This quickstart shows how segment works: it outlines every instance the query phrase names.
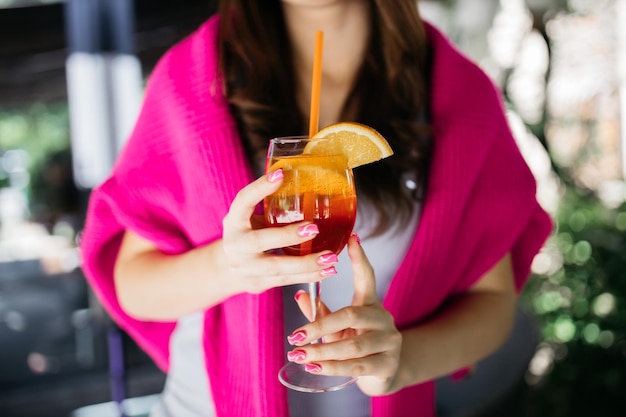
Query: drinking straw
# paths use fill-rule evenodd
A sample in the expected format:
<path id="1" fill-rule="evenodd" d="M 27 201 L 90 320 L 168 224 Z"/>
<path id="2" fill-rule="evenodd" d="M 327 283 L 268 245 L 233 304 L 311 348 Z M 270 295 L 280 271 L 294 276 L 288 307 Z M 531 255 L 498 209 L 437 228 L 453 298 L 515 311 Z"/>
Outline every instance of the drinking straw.
<path id="1" fill-rule="evenodd" d="M 319 126 L 319 114 L 321 87 L 322 69 L 323 35 L 323 31 L 316 31 L 314 56 L 313 66 L 311 99 L 310 114 L 309 137 L 313 137 L 318 132 Z M 309 283 L 309 292 L 310 296 L 312 320 L 315 320 L 320 306 L 320 286 L 319 282 Z M 312 192 L 306 192 L 303 197 L 304 213 L 305 219 L 313 219 L 315 208 L 315 194 Z M 304 253 L 311 253 L 312 249 L 312 241 L 306 241 L 301 246 Z"/>
<path id="2" fill-rule="evenodd" d="M 319 124 L 319 116 L 321 81 L 322 58 L 323 42 L 323 31 L 316 31 L 313 67 L 310 115 L 309 137 L 313 137 L 318 132 Z M 303 212 L 305 220 L 313 220 L 315 212 L 315 193 L 309 191 L 304 193 L 303 198 Z M 301 244 L 301 250 L 303 254 L 307 254 L 311 253 L 312 245 L 312 241 L 308 241 Z"/>
<path id="3" fill-rule="evenodd" d="M 323 34 L 321 30 L 316 31 L 314 57 L 313 66 L 311 99 L 310 114 L 309 137 L 313 137 L 318 132 L 319 126 L 319 114 L 322 71 Z"/>

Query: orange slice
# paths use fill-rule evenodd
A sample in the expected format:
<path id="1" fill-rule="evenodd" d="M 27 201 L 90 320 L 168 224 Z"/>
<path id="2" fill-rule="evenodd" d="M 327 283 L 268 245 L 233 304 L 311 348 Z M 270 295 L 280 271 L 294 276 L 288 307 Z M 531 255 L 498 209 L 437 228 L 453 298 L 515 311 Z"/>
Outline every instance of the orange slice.
<path id="1" fill-rule="evenodd" d="M 330 154 L 344 154 L 347 158 L 349 167 L 354 168 L 366 164 L 374 162 L 392 155 L 393 151 L 384 137 L 374 129 L 370 127 L 359 123 L 351 122 L 342 122 L 330 125 L 320 130 L 313 138 L 324 138 L 328 140 L 318 142 L 312 141 L 305 147 L 304 153 L 313 155 Z"/>
<path id="2" fill-rule="evenodd" d="M 303 155 L 298 156 L 282 157 L 273 162 L 268 171 L 269 172 L 282 168 L 284 171 L 285 178 L 279 191 L 288 195 L 296 194 L 301 194 L 307 191 L 311 191 L 321 195 L 332 195 L 350 193 L 352 185 L 346 172 L 346 159 L 342 154 L 328 155 Z"/>

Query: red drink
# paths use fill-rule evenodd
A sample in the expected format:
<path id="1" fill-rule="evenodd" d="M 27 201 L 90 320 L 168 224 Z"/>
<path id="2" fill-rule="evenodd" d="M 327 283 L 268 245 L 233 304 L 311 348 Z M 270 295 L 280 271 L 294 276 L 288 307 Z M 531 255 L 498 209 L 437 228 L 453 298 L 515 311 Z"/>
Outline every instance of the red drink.
<path id="1" fill-rule="evenodd" d="M 285 177 L 283 184 L 279 190 L 265 199 L 264 204 L 266 225 L 271 226 L 278 226 L 305 220 L 312 220 L 318 227 L 320 232 L 313 240 L 300 245 L 281 248 L 288 255 L 304 255 L 328 249 L 338 254 L 347 242 L 352 231 L 356 216 L 356 196 L 351 169 L 347 168 L 346 158 L 342 155 L 316 156 L 308 155 L 280 157 L 268 160 L 268 172 L 282 167 Z"/>
<path id="2" fill-rule="evenodd" d="M 349 196 L 316 196 L 315 201 L 315 214 L 313 218 L 314 223 L 318 226 L 320 233 L 309 243 L 302 245 L 291 246 L 281 249 L 288 255 L 304 255 L 325 250 L 330 250 L 336 253 L 340 252 L 346 244 L 354 225 L 356 214 L 356 195 Z M 284 218 L 284 211 L 279 208 L 285 200 L 272 196 L 265 200 L 265 213 L 266 223 L 271 226 L 280 226 L 290 222 L 281 221 L 281 217 Z M 296 197 L 290 197 L 291 200 L 298 200 L 298 206 L 302 206 L 303 195 Z M 305 220 L 304 213 L 300 212 L 299 220 Z"/>

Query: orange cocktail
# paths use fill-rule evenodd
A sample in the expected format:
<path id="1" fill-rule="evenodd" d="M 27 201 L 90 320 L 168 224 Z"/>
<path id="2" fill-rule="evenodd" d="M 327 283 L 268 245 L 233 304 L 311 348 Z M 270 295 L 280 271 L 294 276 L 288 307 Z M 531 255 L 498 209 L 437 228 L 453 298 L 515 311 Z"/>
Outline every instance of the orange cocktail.
<path id="1" fill-rule="evenodd" d="M 346 156 L 337 154 L 323 155 L 301 154 L 309 139 L 286 138 L 273 140 L 283 142 L 274 144 L 274 152 L 267 158 L 267 172 L 282 168 L 285 176 L 283 184 L 279 190 L 266 198 L 264 203 L 266 223 L 270 226 L 277 226 L 304 220 L 312 221 L 318 226 L 320 233 L 311 241 L 300 245 L 281 248 L 287 255 L 304 255 L 328 249 L 338 254 L 346 244 L 354 225 L 356 214 L 356 195 L 352 171 L 347 165 Z M 275 149 L 280 146 L 280 151 Z"/>

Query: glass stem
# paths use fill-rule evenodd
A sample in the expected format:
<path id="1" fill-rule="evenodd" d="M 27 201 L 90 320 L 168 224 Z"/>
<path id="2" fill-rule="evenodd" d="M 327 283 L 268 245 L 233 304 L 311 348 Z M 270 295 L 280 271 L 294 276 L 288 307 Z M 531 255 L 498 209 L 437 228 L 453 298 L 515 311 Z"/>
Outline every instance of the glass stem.
<path id="1" fill-rule="evenodd" d="M 309 289 L 311 309 L 311 321 L 315 321 L 317 317 L 317 313 L 320 306 L 321 286 L 319 281 L 308 283 Z M 321 343 L 322 339 L 320 338 L 311 343 Z"/>

